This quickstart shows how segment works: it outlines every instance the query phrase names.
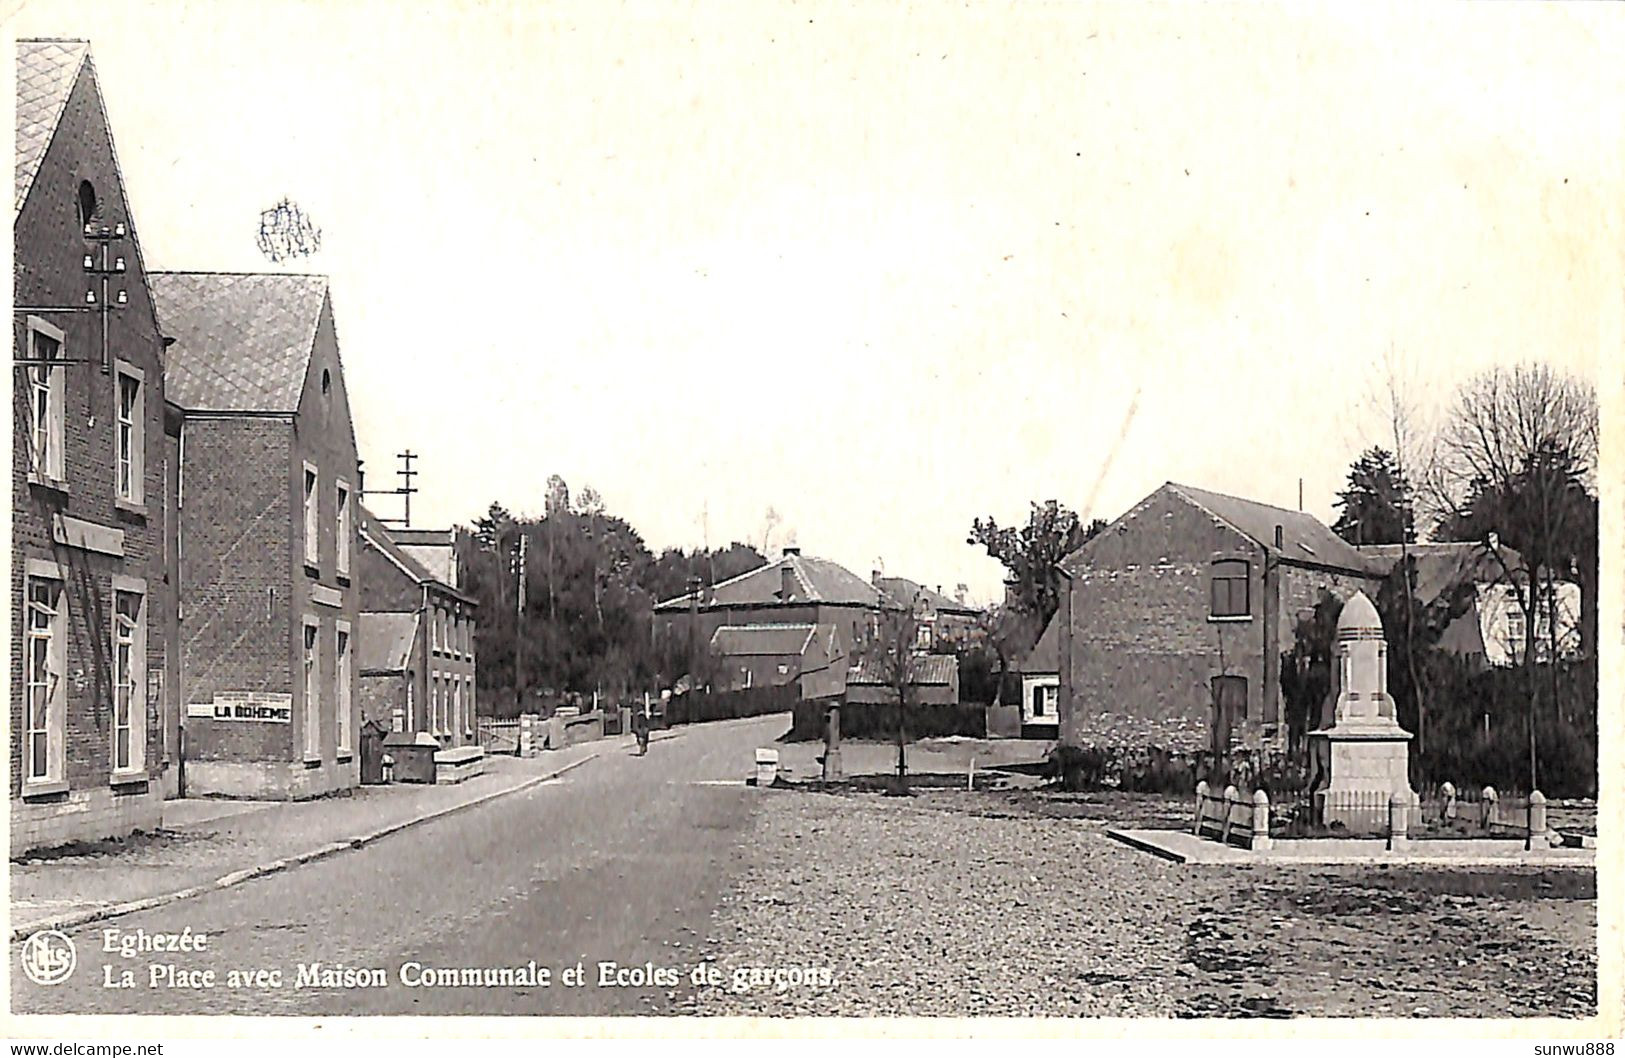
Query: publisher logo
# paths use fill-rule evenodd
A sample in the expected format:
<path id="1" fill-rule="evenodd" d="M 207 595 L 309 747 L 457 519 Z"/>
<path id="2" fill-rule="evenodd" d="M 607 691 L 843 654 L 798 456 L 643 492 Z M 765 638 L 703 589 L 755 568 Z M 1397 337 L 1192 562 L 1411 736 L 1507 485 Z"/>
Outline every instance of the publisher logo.
<path id="1" fill-rule="evenodd" d="M 21 954 L 22 965 L 25 975 L 37 985 L 53 985 L 65 981 L 74 971 L 76 964 L 75 946 L 69 937 L 57 930 L 43 930 L 33 934 L 23 942 Z"/>

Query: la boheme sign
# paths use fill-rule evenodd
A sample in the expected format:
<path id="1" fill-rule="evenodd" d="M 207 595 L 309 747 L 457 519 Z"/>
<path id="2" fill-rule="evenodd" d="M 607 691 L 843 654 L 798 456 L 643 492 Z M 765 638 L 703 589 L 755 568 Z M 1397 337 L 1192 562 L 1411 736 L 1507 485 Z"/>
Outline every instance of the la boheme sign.
<path id="1" fill-rule="evenodd" d="M 227 692 L 216 693 L 212 702 L 187 704 L 187 717 L 209 718 L 214 720 L 271 723 L 291 723 L 292 709 L 292 695 L 285 693 L 255 692 Z"/>

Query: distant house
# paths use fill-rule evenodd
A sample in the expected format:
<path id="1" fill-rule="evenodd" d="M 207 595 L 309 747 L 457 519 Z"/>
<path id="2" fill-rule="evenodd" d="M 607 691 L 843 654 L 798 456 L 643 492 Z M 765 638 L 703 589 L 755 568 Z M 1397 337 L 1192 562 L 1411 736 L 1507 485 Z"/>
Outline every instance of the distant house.
<path id="1" fill-rule="evenodd" d="M 438 750 L 477 749 L 475 692 L 475 600 L 435 574 L 397 542 L 396 534 L 363 507 L 360 512 L 361 631 L 365 657 L 361 691 L 365 719 L 383 723 L 389 730 L 432 738 Z M 464 753 L 444 758 L 447 762 L 477 755 Z M 455 572 L 441 563 L 440 570 L 450 576 Z"/>
<path id="2" fill-rule="evenodd" d="M 839 626 L 832 624 L 759 624 L 719 626 L 708 646 L 724 667 L 724 691 L 795 684 L 802 699 L 837 698 L 845 688 L 848 654 Z"/>
<path id="3" fill-rule="evenodd" d="M 185 698 L 185 773 L 187 793 L 262 798 L 303 798 L 352 787 L 358 782 L 355 652 L 359 596 L 355 562 L 359 469 L 328 279 L 322 275 L 167 272 L 149 276 L 162 330 L 175 340 L 168 353 L 168 400 L 179 416 L 178 550 L 180 681 Z"/>
<path id="4" fill-rule="evenodd" d="M 908 658 L 911 703 L 921 705 L 956 705 L 959 701 L 959 684 L 957 660 L 951 655 L 914 654 Z M 853 705 L 896 704 L 897 696 L 893 673 L 889 671 L 884 659 L 866 656 L 849 669 L 846 676 L 845 703 Z"/>
<path id="5" fill-rule="evenodd" d="M 1438 646 L 1486 667 L 1521 664 L 1527 645 L 1525 612 L 1519 600 L 1527 592 L 1528 572 L 1521 554 L 1492 538 L 1486 542 L 1438 542 L 1367 546 L 1359 550 L 1370 559 L 1373 571 L 1386 576 L 1408 551 L 1416 570 L 1414 590 L 1419 601 L 1427 605 L 1454 591 L 1467 591 L 1466 610 L 1445 629 Z M 1580 651 L 1580 588 L 1571 581 L 1554 581 L 1550 595 L 1537 577 L 1535 628 L 1536 661 L 1543 662 L 1551 658 L 1551 606 L 1549 602 L 1555 595 L 1559 658 L 1576 657 Z"/>
<path id="6" fill-rule="evenodd" d="M 718 584 L 658 603 L 653 610 L 655 639 L 699 652 L 705 649 L 721 626 L 789 624 L 836 626 L 849 653 L 859 653 L 878 633 L 880 612 L 892 606 L 877 588 L 833 561 L 801 554 L 799 548 L 786 548 L 781 559 Z"/>
<path id="7" fill-rule="evenodd" d="M 1046 626 L 1039 640 L 1025 656 L 1017 660 L 1012 667 L 1021 680 L 1021 721 L 1023 737 L 1054 738 L 1058 735 L 1058 706 L 1060 686 L 1059 658 L 1060 616 L 1058 612 Z"/>
<path id="8" fill-rule="evenodd" d="M 1298 618 L 1311 612 L 1323 590 L 1344 599 L 1362 588 L 1373 594 L 1378 579 L 1366 557 L 1309 514 L 1177 484 L 1164 484 L 1059 564 L 1064 577 L 1059 615 L 1059 732 L 1062 743 L 1129 742 L 1177 748 L 1226 748 L 1234 742 L 1258 743 L 1285 741 L 1279 667 L 1282 653 L 1291 647 Z"/>
<path id="9" fill-rule="evenodd" d="M 974 628 L 979 612 L 975 607 L 944 595 L 939 588 L 934 590 L 902 577 L 887 577 L 875 570 L 870 582 L 899 609 L 912 609 L 916 623 L 916 648 L 923 650 L 955 645 L 963 641 Z"/>

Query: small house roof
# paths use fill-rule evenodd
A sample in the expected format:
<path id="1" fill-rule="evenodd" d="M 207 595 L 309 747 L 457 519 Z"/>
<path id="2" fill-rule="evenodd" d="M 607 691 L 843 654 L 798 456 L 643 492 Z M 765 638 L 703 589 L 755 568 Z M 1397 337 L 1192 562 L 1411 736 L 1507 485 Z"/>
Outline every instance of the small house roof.
<path id="1" fill-rule="evenodd" d="M 358 528 L 363 538 L 375 547 L 391 562 L 418 584 L 432 584 L 466 602 L 476 601 L 440 577 L 423 563 L 398 544 L 391 531 L 380 522 L 365 506 L 360 505 Z"/>
<path id="2" fill-rule="evenodd" d="M 941 612 L 972 615 L 978 612 L 975 607 L 959 602 L 937 591 L 906 578 L 898 577 L 877 577 L 874 585 L 888 596 L 896 606 L 910 607 L 914 601 L 923 597 L 932 609 Z"/>
<path id="3" fill-rule="evenodd" d="M 1285 560 L 1311 563 L 1340 568 L 1359 573 L 1368 573 L 1368 564 L 1359 551 L 1310 514 L 1278 507 L 1255 501 L 1170 482 L 1166 486 L 1209 512 Z M 1282 531 L 1282 545 L 1276 549 L 1275 530 L 1278 525 Z"/>
<path id="4" fill-rule="evenodd" d="M 1515 577 L 1524 571 L 1524 561 L 1520 553 L 1512 548 L 1497 545 L 1499 558 L 1485 544 L 1477 542 L 1426 542 L 1407 544 L 1366 545 L 1360 549 L 1375 574 L 1388 576 L 1407 552 L 1415 564 L 1415 594 L 1422 603 L 1430 603 L 1457 585 L 1505 583 L 1509 570 Z"/>
<path id="5" fill-rule="evenodd" d="M 358 615 L 358 631 L 357 658 L 360 674 L 381 674 L 402 672 L 406 670 L 416 637 L 419 617 L 417 612 L 363 612 Z"/>
<path id="6" fill-rule="evenodd" d="M 1059 610 L 1051 618 L 1037 642 L 1028 653 L 1013 666 L 1015 671 L 1027 674 L 1059 673 L 1059 626 L 1062 619 Z"/>
<path id="7" fill-rule="evenodd" d="M 951 655 L 910 655 L 908 668 L 910 684 L 920 686 L 931 685 L 950 686 L 957 677 L 957 659 Z M 849 668 L 847 680 L 849 685 L 873 686 L 888 686 L 893 681 L 884 658 L 864 657 Z"/>
<path id="8" fill-rule="evenodd" d="M 743 625 L 725 625 L 717 628 L 710 642 L 710 648 L 713 653 L 731 657 L 754 656 L 801 656 L 813 640 L 819 628 L 814 623 L 790 624 L 763 623 Z"/>

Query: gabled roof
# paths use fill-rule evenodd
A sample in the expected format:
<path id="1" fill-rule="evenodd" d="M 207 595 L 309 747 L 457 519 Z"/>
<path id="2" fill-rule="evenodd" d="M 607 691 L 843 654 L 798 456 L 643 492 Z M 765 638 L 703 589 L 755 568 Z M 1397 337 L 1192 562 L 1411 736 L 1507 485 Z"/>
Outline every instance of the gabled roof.
<path id="1" fill-rule="evenodd" d="M 17 41 L 15 211 L 20 212 L 55 133 L 68 100 L 83 67 L 91 64 L 89 41 L 64 39 L 31 39 Z"/>
<path id="2" fill-rule="evenodd" d="M 975 607 L 959 602 L 923 585 L 901 577 L 878 577 L 874 584 L 898 606 L 909 607 L 921 596 L 934 611 L 972 615 L 978 612 Z"/>
<path id="3" fill-rule="evenodd" d="M 1334 567 L 1360 573 L 1368 572 L 1368 564 L 1358 551 L 1312 515 L 1254 501 L 1169 482 L 1165 486 L 1228 524 L 1284 560 Z M 1275 530 L 1278 525 L 1282 530 L 1282 545 L 1278 550 L 1275 545 Z"/>
<path id="4" fill-rule="evenodd" d="M 819 627 L 814 624 L 763 624 L 719 626 L 713 635 L 709 646 L 713 653 L 731 657 L 760 656 L 802 656 L 814 639 Z"/>
<path id="5" fill-rule="evenodd" d="M 1499 559 L 1483 544 L 1476 542 L 1429 542 L 1404 545 L 1366 545 L 1360 549 L 1375 574 L 1385 576 L 1390 574 L 1407 550 L 1414 561 L 1416 573 L 1415 594 L 1422 603 L 1431 603 L 1456 585 L 1506 583 L 1508 569 L 1516 576 L 1524 571 L 1523 557 L 1516 550 L 1498 545 Z"/>
<path id="6" fill-rule="evenodd" d="M 365 674 L 402 672 L 406 669 L 416 637 L 419 617 L 418 612 L 361 612 L 358 617 L 358 630 L 357 659 L 360 673 Z"/>
<path id="7" fill-rule="evenodd" d="M 168 352 L 165 383 L 167 400 L 189 411 L 260 412 L 291 413 L 298 409 L 318 324 L 329 291 L 326 275 L 263 273 L 154 272 L 147 274 L 163 332 L 176 340 Z"/>
<path id="8" fill-rule="evenodd" d="M 699 607 L 765 605 L 788 603 L 819 603 L 879 608 L 882 596 L 874 586 L 833 561 L 792 552 L 781 559 L 700 591 Z M 686 610 L 694 596 L 689 593 L 660 603 L 656 610 Z M 782 597 L 784 569 L 791 570 L 792 590 L 789 600 Z"/>
<path id="9" fill-rule="evenodd" d="M 358 530 L 365 541 L 378 549 L 381 554 L 417 584 L 432 584 L 466 602 L 475 601 L 454 586 L 439 578 L 397 543 L 390 532 L 363 504 L 359 509 Z"/>
<path id="10" fill-rule="evenodd" d="M 1028 653 L 1013 666 L 1015 672 L 1028 674 L 1051 673 L 1059 673 L 1059 656 L 1058 645 L 1061 616 L 1058 610 L 1052 617 L 1037 642 Z"/>
<path id="11" fill-rule="evenodd" d="M 930 685 L 949 686 L 957 679 L 957 659 L 951 655 L 924 654 L 909 657 L 909 680 L 911 685 L 923 686 Z M 849 668 L 847 679 L 848 685 L 885 686 L 890 685 L 892 681 L 885 658 L 865 657 Z"/>

